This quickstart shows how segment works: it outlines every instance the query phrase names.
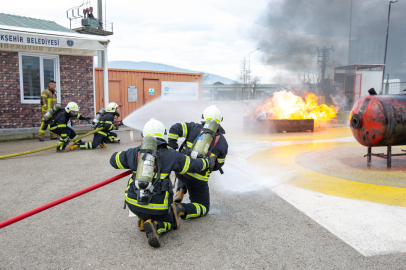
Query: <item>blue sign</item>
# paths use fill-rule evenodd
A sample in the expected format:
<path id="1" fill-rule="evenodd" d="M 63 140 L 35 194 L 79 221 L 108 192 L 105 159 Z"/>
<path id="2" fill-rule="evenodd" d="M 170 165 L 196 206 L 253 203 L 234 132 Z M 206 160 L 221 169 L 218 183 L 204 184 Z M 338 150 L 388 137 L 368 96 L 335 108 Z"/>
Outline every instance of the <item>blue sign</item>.
<path id="1" fill-rule="evenodd" d="M 154 88 L 149 88 L 149 95 L 154 95 Z"/>
<path id="2" fill-rule="evenodd" d="M 203 135 L 200 135 L 198 138 L 198 140 L 202 140 L 203 139 Z"/>
<path id="3" fill-rule="evenodd" d="M 165 90 L 166 92 L 169 91 L 169 87 L 165 87 Z"/>
<path id="4" fill-rule="evenodd" d="M 74 43 L 72 40 L 68 40 L 67 43 L 68 46 L 71 47 L 75 44 Z"/>

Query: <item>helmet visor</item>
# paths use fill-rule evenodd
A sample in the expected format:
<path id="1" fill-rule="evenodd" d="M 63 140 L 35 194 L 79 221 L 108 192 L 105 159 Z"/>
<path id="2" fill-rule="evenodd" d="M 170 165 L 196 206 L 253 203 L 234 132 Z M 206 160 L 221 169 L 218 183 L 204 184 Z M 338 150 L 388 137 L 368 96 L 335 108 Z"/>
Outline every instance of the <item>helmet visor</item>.
<path id="1" fill-rule="evenodd" d="M 70 113 L 71 116 L 77 116 L 78 115 L 78 111 L 75 111 L 71 110 Z"/>

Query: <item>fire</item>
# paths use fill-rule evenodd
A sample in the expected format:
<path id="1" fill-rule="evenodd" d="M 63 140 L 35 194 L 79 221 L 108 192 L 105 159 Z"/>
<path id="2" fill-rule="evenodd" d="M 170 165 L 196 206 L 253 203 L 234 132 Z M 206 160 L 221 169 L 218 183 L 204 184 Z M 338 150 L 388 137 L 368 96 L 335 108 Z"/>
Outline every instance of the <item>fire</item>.
<path id="1" fill-rule="evenodd" d="M 336 117 L 337 108 L 333 106 L 328 106 L 325 104 L 318 105 L 316 94 L 310 93 L 305 96 L 305 101 L 300 97 L 289 91 L 280 91 L 273 94 L 273 97 L 268 100 L 255 111 L 256 116 L 261 114 L 264 117 L 274 119 L 313 119 L 316 121 L 329 121 Z"/>

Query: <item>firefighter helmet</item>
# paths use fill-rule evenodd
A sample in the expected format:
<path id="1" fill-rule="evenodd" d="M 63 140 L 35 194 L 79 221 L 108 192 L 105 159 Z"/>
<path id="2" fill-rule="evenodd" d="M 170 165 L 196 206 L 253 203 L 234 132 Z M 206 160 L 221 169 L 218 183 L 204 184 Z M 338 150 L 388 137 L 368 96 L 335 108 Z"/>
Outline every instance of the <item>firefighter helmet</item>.
<path id="1" fill-rule="evenodd" d="M 118 104 L 114 102 L 110 102 L 107 106 L 107 112 L 117 112 L 118 106 Z"/>
<path id="2" fill-rule="evenodd" d="M 220 111 L 215 105 L 210 105 L 212 106 L 207 107 L 204 111 L 202 115 L 202 119 L 203 117 L 204 121 L 207 121 L 212 119 L 214 120 L 218 123 L 220 123 L 223 119 L 222 115 Z"/>
<path id="3" fill-rule="evenodd" d="M 157 138 L 161 138 L 167 141 L 167 134 L 164 124 L 159 121 L 153 118 L 151 118 L 145 125 L 142 132 L 142 136 L 153 136 Z"/>
<path id="4" fill-rule="evenodd" d="M 80 108 L 79 107 L 77 104 L 78 103 L 73 102 L 69 102 L 65 108 L 65 111 L 71 115 L 74 116 L 78 114 Z"/>

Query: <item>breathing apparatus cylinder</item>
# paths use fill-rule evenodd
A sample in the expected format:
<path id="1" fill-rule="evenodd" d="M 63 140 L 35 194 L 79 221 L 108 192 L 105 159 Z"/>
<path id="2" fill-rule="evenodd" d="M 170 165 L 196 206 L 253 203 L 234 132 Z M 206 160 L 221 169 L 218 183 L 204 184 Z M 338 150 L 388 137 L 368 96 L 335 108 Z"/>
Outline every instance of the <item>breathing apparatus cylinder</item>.
<path id="1" fill-rule="evenodd" d="M 97 113 L 95 118 L 92 123 L 93 123 L 93 127 L 97 126 L 97 125 L 100 121 L 102 116 L 106 113 L 106 110 L 103 108 L 101 108 L 98 113 Z"/>
<path id="2" fill-rule="evenodd" d="M 218 124 L 214 119 L 206 121 L 206 122 L 203 127 L 203 131 L 199 136 L 193 147 L 190 155 L 192 159 L 200 158 L 204 157 L 208 153 L 210 146 L 212 142 L 215 137 L 216 132 L 219 126 L 219 122 Z"/>
<path id="3" fill-rule="evenodd" d="M 59 104 L 54 105 L 49 111 L 48 109 L 48 111 L 44 116 L 44 121 L 48 121 L 52 118 L 54 114 L 60 110 L 61 110 L 61 105 Z"/>
<path id="4" fill-rule="evenodd" d="M 157 145 L 158 143 L 156 138 L 152 136 L 145 136 L 142 141 L 140 149 L 140 153 L 138 159 L 137 171 L 134 184 L 139 191 L 138 202 L 141 204 L 147 204 L 150 200 L 152 193 L 153 187 L 152 183 L 153 179 L 156 156 Z"/>

